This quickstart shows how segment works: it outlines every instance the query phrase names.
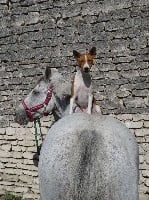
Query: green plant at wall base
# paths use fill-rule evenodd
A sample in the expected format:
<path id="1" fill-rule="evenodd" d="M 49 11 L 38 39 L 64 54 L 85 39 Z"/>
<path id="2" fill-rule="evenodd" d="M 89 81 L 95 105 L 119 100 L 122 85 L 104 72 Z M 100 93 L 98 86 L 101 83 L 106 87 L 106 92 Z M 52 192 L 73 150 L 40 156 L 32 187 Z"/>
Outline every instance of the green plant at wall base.
<path id="1" fill-rule="evenodd" d="M 5 196 L 5 200 L 22 200 L 22 197 L 13 195 L 14 194 L 6 193 Z"/>

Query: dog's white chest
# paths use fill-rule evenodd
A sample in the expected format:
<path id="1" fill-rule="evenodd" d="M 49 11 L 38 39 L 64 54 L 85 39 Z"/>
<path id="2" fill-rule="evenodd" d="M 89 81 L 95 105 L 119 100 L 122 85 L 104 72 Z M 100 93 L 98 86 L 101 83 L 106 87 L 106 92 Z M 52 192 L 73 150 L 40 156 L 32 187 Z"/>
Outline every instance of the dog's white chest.
<path id="1" fill-rule="evenodd" d="M 91 92 L 91 84 L 87 84 L 85 83 L 90 83 L 90 76 L 84 77 L 83 77 L 81 72 L 79 71 L 78 70 L 75 76 L 74 85 L 74 90 L 76 102 L 82 107 L 87 107 L 88 103 L 88 98 Z M 89 77 L 89 81 L 88 79 Z"/>

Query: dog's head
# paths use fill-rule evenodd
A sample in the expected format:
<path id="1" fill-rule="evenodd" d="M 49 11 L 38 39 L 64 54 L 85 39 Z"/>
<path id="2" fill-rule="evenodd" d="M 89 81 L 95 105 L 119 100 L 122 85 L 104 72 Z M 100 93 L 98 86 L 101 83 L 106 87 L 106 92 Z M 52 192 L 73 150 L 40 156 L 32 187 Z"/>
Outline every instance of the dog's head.
<path id="1" fill-rule="evenodd" d="M 96 47 L 92 47 L 89 51 L 88 53 L 84 53 L 82 54 L 75 50 L 73 50 L 73 54 L 75 58 L 76 59 L 78 64 L 82 71 L 83 70 L 85 73 L 89 73 L 91 68 L 92 68 L 93 62 L 93 60 L 96 55 Z"/>

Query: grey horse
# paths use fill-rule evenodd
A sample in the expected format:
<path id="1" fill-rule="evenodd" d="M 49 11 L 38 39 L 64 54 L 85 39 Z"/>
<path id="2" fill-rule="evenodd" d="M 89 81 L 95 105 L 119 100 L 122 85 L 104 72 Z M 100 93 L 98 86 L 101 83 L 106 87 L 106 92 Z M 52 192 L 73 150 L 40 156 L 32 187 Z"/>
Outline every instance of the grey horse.
<path id="1" fill-rule="evenodd" d="M 52 70 L 48 67 L 47 67 L 44 75 L 37 83 L 35 87 L 19 105 L 16 109 L 16 117 L 15 121 L 20 124 L 26 124 L 30 121 L 32 121 L 35 119 L 41 118 L 44 114 L 48 114 L 52 112 L 56 120 L 60 119 L 60 118 L 69 113 L 69 108 L 71 88 L 71 84 L 67 81 L 65 79 L 56 69 L 52 69 Z M 51 96 L 49 98 L 49 92 Z"/>
<path id="2" fill-rule="evenodd" d="M 39 172 L 40 192 L 42 200 L 138 200 L 138 179 L 139 175 L 138 164 L 138 147 L 134 137 L 130 132 L 128 128 L 119 121 L 109 116 L 103 116 L 98 114 L 74 113 L 74 114 L 66 116 L 54 124 L 47 134 L 42 147 L 39 162 Z"/>
<path id="3" fill-rule="evenodd" d="M 138 162 L 138 147 L 135 138 L 125 126 L 119 121 L 109 116 L 103 116 L 96 113 L 91 115 L 84 113 L 75 113 L 71 115 L 67 115 L 70 97 L 68 92 L 70 89 L 61 76 L 57 71 L 53 76 L 47 67 L 44 77 L 39 81 L 37 85 L 27 97 L 24 101 L 28 108 L 33 107 L 45 101 L 48 92 L 52 94 L 47 105 L 32 113 L 33 118 L 41 117 L 44 112 L 49 112 L 55 109 L 58 111 L 59 120 L 50 128 L 44 140 L 41 150 L 39 161 L 39 179 L 41 200 L 138 200 L 138 181 L 139 177 Z M 26 114 L 25 108 L 21 103 L 17 109 L 17 116 L 16 118 L 19 123 L 27 123 L 29 120 Z M 56 96 L 59 99 L 58 106 L 55 100 Z M 52 82 L 54 88 L 49 90 L 49 89 Z M 68 97 L 68 103 L 66 100 Z"/>

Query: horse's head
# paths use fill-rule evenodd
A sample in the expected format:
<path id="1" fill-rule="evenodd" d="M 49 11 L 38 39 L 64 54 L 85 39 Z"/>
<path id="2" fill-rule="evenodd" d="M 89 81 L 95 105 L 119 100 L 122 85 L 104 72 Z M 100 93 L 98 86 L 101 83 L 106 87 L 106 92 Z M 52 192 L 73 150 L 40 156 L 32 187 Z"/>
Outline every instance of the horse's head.
<path id="1" fill-rule="evenodd" d="M 40 79 L 35 87 L 20 104 L 17 108 L 16 111 L 16 122 L 20 124 L 27 124 L 30 120 L 31 122 L 36 119 L 48 114 L 53 111 L 57 104 L 57 99 L 64 99 L 64 97 L 69 95 L 70 91 L 68 85 L 60 73 L 59 74 L 56 70 L 52 75 L 51 70 L 48 66 L 45 71 L 45 75 Z"/>

